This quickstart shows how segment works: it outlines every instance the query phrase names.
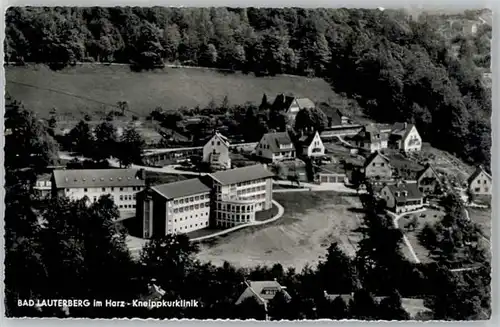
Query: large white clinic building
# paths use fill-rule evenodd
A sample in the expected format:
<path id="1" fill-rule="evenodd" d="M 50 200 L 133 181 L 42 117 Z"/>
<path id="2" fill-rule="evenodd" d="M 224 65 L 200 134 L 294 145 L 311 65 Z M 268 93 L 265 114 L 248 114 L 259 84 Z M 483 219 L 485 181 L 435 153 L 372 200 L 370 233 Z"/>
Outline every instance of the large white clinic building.
<path id="1" fill-rule="evenodd" d="M 52 196 L 65 196 L 72 200 L 78 200 L 87 197 L 90 201 L 94 201 L 98 200 L 100 196 L 109 194 L 118 208 L 121 214 L 127 211 L 135 211 L 136 201 L 136 193 L 144 189 L 146 184 L 144 171 L 136 169 L 62 169 L 53 171 L 51 180 Z"/>
<path id="2" fill-rule="evenodd" d="M 211 189 L 197 178 L 149 187 L 137 195 L 137 204 L 136 213 L 137 221 L 141 224 L 140 228 L 143 238 L 150 238 L 156 236 L 162 236 L 168 234 L 186 233 L 209 226 L 210 204 L 210 195 Z"/>

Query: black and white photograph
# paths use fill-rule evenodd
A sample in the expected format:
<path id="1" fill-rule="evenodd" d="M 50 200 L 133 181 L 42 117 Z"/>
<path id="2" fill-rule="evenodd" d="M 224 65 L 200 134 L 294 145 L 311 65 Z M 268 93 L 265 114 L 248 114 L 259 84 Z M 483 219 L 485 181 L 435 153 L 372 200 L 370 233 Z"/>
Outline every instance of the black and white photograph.
<path id="1" fill-rule="evenodd" d="M 218 7 L 215 2 L 212 7 L 10 7 L 5 11 L 4 208 L 4 315 L 9 318 L 52 318 L 244 320 L 275 321 L 325 320 L 388 321 L 474 321 L 491 319 L 492 236 L 492 11 L 488 9 L 435 9 L 401 4 L 401 8 Z"/>

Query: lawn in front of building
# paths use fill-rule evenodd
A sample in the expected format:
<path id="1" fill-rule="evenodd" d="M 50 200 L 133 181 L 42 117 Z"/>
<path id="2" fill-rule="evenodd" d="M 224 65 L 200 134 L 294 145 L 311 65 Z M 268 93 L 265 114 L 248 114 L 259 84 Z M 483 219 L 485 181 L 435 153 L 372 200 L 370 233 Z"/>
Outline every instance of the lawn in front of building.
<path id="1" fill-rule="evenodd" d="M 357 196 L 340 195 L 334 192 L 324 191 L 322 192 L 294 192 L 273 194 L 273 198 L 283 206 L 285 211 L 282 217 L 276 221 L 266 225 L 250 227 L 222 236 L 201 243 L 198 258 L 203 261 L 211 261 L 215 264 L 219 265 L 227 261 L 239 267 L 249 267 L 259 265 L 272 265 L 279 262 L 285 267 L 293 267 L 300 270 L 307 264 L 316 264 L 326 253 L 327 247 L 333 242 L 337 242 L 348 255 L 355 255 L 357 243 L 362 237 L 358 229 L 363 215 L 360 202 Z"/>
<path id="2" fill-rule="evenodd" d="M 432 262 L 433 260 L 429 255 L 429 251 L 422 245 L 420 243 L 418 239 L 418 235 L 424 227 L 427 222 L 432 225 L 439 221 L 444 215 L 443 211 L 432 209 L 424 210 L 426 211 L 406 215 L 399 219 L 398 222 L 399 227 L 403 230 L 407 237 L 414 250 L 416 255 L 421 262 L 424 263 Z M 418 217 L 418 222 L 415 229 L 407 228 L 407 226 L 412 220 L 415 215 Z M 413 261 L 413 258 L 408 250 L 405 245 L 403 248 L 403 252 L 408 259 L 408 260 Z"/>

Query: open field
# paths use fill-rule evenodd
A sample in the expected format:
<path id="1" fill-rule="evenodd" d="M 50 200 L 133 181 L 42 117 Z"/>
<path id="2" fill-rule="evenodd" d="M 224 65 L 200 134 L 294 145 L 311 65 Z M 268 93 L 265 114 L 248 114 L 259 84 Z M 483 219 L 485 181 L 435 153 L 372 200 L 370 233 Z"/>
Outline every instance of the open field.
<path id="1" fill-rule="evenodd" d="M 433 261 L 429 256 L 429 251 L 422 245 L 420 243 L 417 236 L 421 231 L 427 222 L 432 225 L 441 219 L 444 214 L 444 212 L 432 209 L 428 209 L 423 212 L 421 212 L 414 214 L 409 214 L 404 216 L 398 220 L 398 225 L 405 233 L 414 250 L 416 255 L 422 263 L 427 263 Z M 409 223 L 414 215 L 417 215 L 419 223 L 415 230 L 408 230 L 406 232 L 404 228 L 408 222 Z M 409 250 L 403 244 L 403 252 L 408 259 L 412 261 L 412 258 Z"/>
<path id="2" fill-rule="evenodd" d="M 291 76 L 257 77 L 240 73 L 223 73 L 213 70 L 198 68 L 166 68 L 158 71 L 135 73 L 127 66 L 83 65 L 54 71 L 42 65 L 21 67 L 5 67 L 6 79 L 6 91 L 17 100 L 22 101 L 29 108 L 35 111 L 42 117 L 47 116 L 50 110 L 55 107 L 59 115 L 78 118 L 84 113 L 99 115 L 115 106 L 118 101 L 128 101 L 130 113 L 140 117 L 148 115 L 154 108 L 161 107 L 166 110 L 173 110 L 183 107 L 206 106 L 212 100 L 219 104 L 227 96 L 231 104 L 242 104 L 249 101 L 259 104 L 264 92 L 272 99 L 277 93 L 291 93 L 299 97 L 307 97 L 316 102 L 341 103 L 343 98 L 335 93 L 327 82 L 321 79 Z"/>
<path id="3" fill-rule="evenodd" d="M 491 237 L 491 222 L 492 218 L 491 213 L 491 209 L 469 208 L 467 208 L 471 220 L 476 223 L 481 227 L 482 234 L 489 240 Z"/>
<path id="4" fill-rule="evenodd" d="M 354 254 L 356 245 L 362 236 L 357 230 L 359 226 L 360 213 L 355 212 L 362 207 L 357 196 L 341 196 L 333 192 L 324 192 L 298 192 L 274 194 L 273 198 L 283 205 L 285 212 L 282 218 L 268 225 L 247 228 L 236 232 L 201 243 L 198 258 L 203 261 L 211 261 L 215 264 L 222 264 L 225 260 L 239 267 L 246 267 L 260 265 L 271 265 L 275 263 L 280 263 L 285 267 L 294 267 L 300 270 L 308 263 L 314 265 L 325 253 L 327 248 L 332 242 L 337 241 L 347 254 Z"/>

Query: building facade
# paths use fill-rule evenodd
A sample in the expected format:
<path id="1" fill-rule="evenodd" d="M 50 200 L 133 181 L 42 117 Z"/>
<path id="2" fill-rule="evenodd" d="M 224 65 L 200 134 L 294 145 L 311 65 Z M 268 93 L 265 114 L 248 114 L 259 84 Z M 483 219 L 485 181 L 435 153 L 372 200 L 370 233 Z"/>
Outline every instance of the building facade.
<path id="1" fill-rule="evenodd" d="M 306 136 L 300 139 L 300 141 L 302 148 L 302 155 L 308 157 L 312 157 L 323 156 L 325 153 L 325 147 L 322 141 L 318 132 L 314 132 L 316 133 Z"/>
<path id="2" fill-rule="evenodd" d="M 257 145 L 255 152 L 257 156 L 269 162 L 275 162 L 287 159 L 292 159 L 296 157 L 296 153 L 294 145 L 288 133 L 286 132 L 276 132 L 272 133 L 267 133 L 263 135 L 263 136 Z"/>
<path id="3" fill-rule="evenodd" d="M 137 203 L 136 218 L 139 223 L 143 238 L 148 238 L 170 234 L 175 234 L 186 233 L 208 227 L 209 223 L 211 202 L 210 197 L 211 189 L 198 179 L 190 179 L 188 180 L 165 184 L 149 187 L 137 195 Z"/>
<path id="4" fill-rule="evenodd" d="M 284 94 L 280 94 L 276 96 L 276 97 L 272 105 L 273 108 L 280 111 L 284 111 L 287 117 L 288 122 L 289 126 L 293 126 L 295 121 L 296 116 L 299 111 L 303 109 L 310 109 L 315 108 L 314 102 L 307 98 L 299 98 L 291 96 L 285 96 Z"/>
<path id="5" fill-rule="evenodd" d="M 228 228 L 242 224 L 246 224 L 255 222 L 255 214 L 260 211 L 271 209 L 272 205 L 272 178 L 273 174 L 266 169 L 263 165 L 254 165 L 211 174 L 211 181 L 214 193 L 214 216 L 212 220 L 217 227 Z"/>
<path id="6" fill-rule="evenodd" d="M 352 138 L 356 147 L 362 149 L 371 153 L 385 149 L 388 147 L 388 135 L 386 132 L 379 130 L 375 125 L 371 124 L 363 127 L 361 131 Z"/>
<path id="7" fill-rule="evenodd" d="M 368 156 L 364 164 L 364 173 L 365 179 L 390 180 L 391 180 L 392 176 L 392 168 L 390 164 L 390 160 L 380 152 L 376 151 Z"/>
<path id="8" fill-rule="evenodd" d="M 51 194 L 52 187 L 51 176 L 50 174 L 45 174 L 37 178 L 35 185 L 33 188 L 36 195 L 41 198 L 45 198 L 50 196 Z"/>
<path id="9" fill-rule="evenodd" d="M 422 208 L 424 203 L 422 194 L 418 188 L 417 183 L 399 182 L 400 183 L 389 184 L 383 187 L 379 194 L 381 198 L 386 201 L 386 207 L 390 210 L 398 214 L 413 211 Z"/>
<path id="10" fill-rule="evenodd" d="M 135 211 L 136 203 L 136 194 L 145 188 L 145 174 L 144 170 L 132 169 L 65 169 L 63 170 L 53 170 L 51 181 L 52 193 L 53 196 L 65 196 L 72 200 L 78 200 L 87 197 L 91 202 L 96 201 L 103 195 L 110 195 L 112 199 L 122 214 L 124 211 Z"/>
<path id="11" fill-rule="evenodd" d="M 230 148 L 230 143 L 228 139 L 220 133 L 216 132 L 208 142 L 204 145 L 203 150 L 203 156 L 202 161 L 210 164 L 211 167 L 215 169 L 231 169 Z"/>
<path id="12" fill-rule="evenodd" d="M 395 123 L 391 129 L 391 133 L 389 137 L 389 147 L 392 148 L 398 149 L 405 153 L 409 153 L 417 151 L 421 151 L 422 145 L 422 139 L 415 125 L 414 124 L 400 123 Z"/>
<path id="13" fill-rule="evenodd" d="M 438 175 L 436 171 L 430 165 L 426 165 L 423 170 L 418 173 L 416 179 L 418 187 L 420 191 L 426 194 L 435 194 L 440 189 L 441 183 Z"/>
<path id="14" fill-rule="evenodd" d="M 492 185 L 492 176 L 485 171 L 483 167 L 479 166 L 469 178 L 467 182 L 468 184 L 468 190 L 471 194 L 476 195 L 491 195 Z"/>

